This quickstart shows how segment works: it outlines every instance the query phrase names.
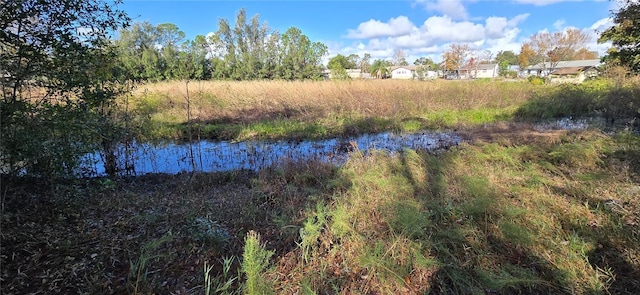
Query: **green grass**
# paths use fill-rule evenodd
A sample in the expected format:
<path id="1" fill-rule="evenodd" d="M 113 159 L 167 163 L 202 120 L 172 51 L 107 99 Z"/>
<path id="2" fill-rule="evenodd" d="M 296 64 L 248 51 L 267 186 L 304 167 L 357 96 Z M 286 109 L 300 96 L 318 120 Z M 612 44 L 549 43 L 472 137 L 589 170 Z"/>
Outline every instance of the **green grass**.
<path id="1" fill-rule="evenodd" d="M 436 154 L 405 150 L 395 155 L 375 152 L 369 155 L 355 152 L 343 167 L 334 167 L 318 162 L 292 162 L 254 174 L 151 176 L 131 180 L 95 181 L 80 180 L 57 186 L 59 198 L 50 199 L 45 206 L 29 204 L 30 198 L 9 199 L 3 221 L 6 251 L 35 254 L 2 263 L 10 270 L 19 270 L 32 276 L 44 267 L 59 269 L 48 279 L 28 288 L 51 288 L 57 274 L 63 274 L 69 288 L 101 293 L 108 288 L 124 292 L 154 293 L 183 284 L 188 288 L 212 293 L 237 294 L 293 293 L 316 294 L 347 292 L 477 294 L 488 292 L 499 294 L 615 294 L 640 291 L 640 281 L 635 274 L 640 268 L 640 237 L 638 228 L 640 165 L 640 137 L 628 131 L 610 135 L 595 131 L 569 132 L 552 141 L 543 136 L 521 142 L 479 142 Z M 32 194 L 33 184 L 11 187 L 9 195 Z M 44 264 L 31 262 L 40 253 L 49 253 Z M 16 291 L 26 287 L 17 279 L 8 281 Z M 100 235 L 81 230 L 100 224 Z M 67 263 L 74 257 L 89 257 L 86 262 Z M 113 248 L 114 240 L 125 249 L 140 249 L 126 252 Z M 89 242 L 73 243 L 64 237 L 75 234 L 73 240 Z M 124 283 L 115 279 L 119 277 L 129 278 Z M 71 271 L 84 274 L 76 278 Z"/>
<path id="2" fill-rule="evenodd" d="M 586 133 L 579 135 L 568 135 L 558 144 L 542 142 L 538 145 L 508 147 L 490 143 L 464 147 L 446 154 L 430 155 L 407 151 L 397 156 L 377 154 L 371 157 L 353 157 L 340 173 L 351 181 L 348 190 L 335 198 L 333 208 L 322 207 L 322 214 L 331 216 L 325 223 L 323 235 L 314 235 L 315 246 L 304 242 L 305 264 L 317 266 L 338 263 L 344 268 L 357 269 L 362 276 L 354 281 L 335 278 L 343 289 L 358 288 L 385 293 L 401 290 L 447 293 L 483 293 L 488 290 L 501 294 L 540 292 L 579 294 L 617 292 L 627 288 L 638 290 L 640 282 L 622 271 L 627 265 L 601 264 L 609 258 L 597 253 L 612 241 L 623 244 L 628 253 L 639 253 L 637 228 L 619 225 L 623 217 L 592 205 L 605 203 L 607 198 L 623 198 L 638 208 L 638 199 L 620 193 L 618 186 L 634 187 L 626 172 L 610 167 L 619 160 L 611 158 L 622 147 L 620 140 L 595 133 Z M 334 275 L 331 270 L 326 273 L 304 273 L 305 282 L 320 290 L 328 288 L 323 282 Z M 558 170 L 549 171 L 543 163 L 558 165 Z M 543 181 L 544 186 L 530 180 L 535 176 Z M 329 246 L 320 246 L 323 240 L 335 241 Z M 316 213 L 311 213 L 311 221 L 317 222 Z M 579 176 L 573 176 L 575 171 L 583 171 Z"/>

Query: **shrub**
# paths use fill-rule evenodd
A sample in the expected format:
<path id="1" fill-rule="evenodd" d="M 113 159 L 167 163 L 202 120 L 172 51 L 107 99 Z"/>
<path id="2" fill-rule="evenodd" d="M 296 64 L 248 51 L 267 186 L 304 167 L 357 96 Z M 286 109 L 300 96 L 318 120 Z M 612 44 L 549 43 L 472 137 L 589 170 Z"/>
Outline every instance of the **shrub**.
<path id="1" fill-rule="evenodd" d="M 529 76 L 527 79 L 528 81 L 534 85 L 543 85 L 545 82 L 544 78 L 537 76 Z"/>

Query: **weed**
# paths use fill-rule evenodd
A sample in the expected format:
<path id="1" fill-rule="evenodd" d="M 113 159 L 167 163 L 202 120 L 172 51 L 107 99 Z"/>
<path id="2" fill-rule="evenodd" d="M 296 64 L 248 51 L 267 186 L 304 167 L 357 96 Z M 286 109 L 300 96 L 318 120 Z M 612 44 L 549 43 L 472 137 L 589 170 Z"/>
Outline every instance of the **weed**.
<path id="1" fill-rule="evenodd" d="M 221 276 L 215 277 L 212 278 L 210 274 L 214 266 L 207 265 L 207 262 L 205 260 L 203 267 L 205 295 L 216 294 L 234 294 L 231 288 L 236 281 L 238 277 L 236 276 L 232 277 L 230 273 L 231 267 L 233 263 L 234 259 L 233 257 L 227 257 L 222 259 L 222 272 Z"/>
<path id="2" fill-rule="evenodd" d="M 131 287 L 133 287 L 133 294 L 138 294 L 140 286 L 146 283 L 149 272 L 147 268 L 149 262 L 159 256 L 152 253 L 163 244 L 172 240 L 173 238 L 170 232 L 168 234 L 160 238 L 151 241 L 147 243 L 143 246 L 139 255 L 137 259 L 130 261 L 129 274 L 129 281 L 133 283 L 131 283 Z"/>
<path id="3" fill-rule="evenodd" d="M 300 246 L 302 250 L 303 260 L 308 263 L 311 253 L 311 249 L 316 246 L 323 231 L 327 221 L 327 208 L 320 203 L 318 203 L 314 212 L 304 223 L 302 228 L 300 230 L 300 235 L 301 239 Z"/>
<path id="4" fill-rule="evenodd" d="M 273 251 L 265 250 L 261 243 L 259 234 L 251 230 L 246 236 L 242 264 L 242 271 L 246 277 L 246 281 L 244 287 L 245 294 L 253 295 L 254 294 L 271 294 L 273 289 L 272 285 L 265 276 L 265 273 L 269 265 L 269 260 L 274 253 Z"/>

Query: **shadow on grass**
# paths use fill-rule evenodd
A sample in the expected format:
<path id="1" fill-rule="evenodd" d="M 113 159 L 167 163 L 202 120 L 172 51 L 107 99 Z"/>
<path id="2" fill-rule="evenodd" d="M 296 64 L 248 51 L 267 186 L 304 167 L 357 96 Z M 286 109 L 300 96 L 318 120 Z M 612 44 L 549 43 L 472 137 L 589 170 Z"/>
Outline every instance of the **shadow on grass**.
<path id="1" fill-rule="evenodd" d="M 579 220 L 562 217 L 560 221 L 564 229 L 573 233 L 576 238 L 593 243 L 595 247 L 584 254 L 590 265 L 602 276 L 607 278 L 602 287 L 610 294 L 640 294 L 640 267 L 637 262 L 640 251 L 640 235 L 638 235 L 638 224 L 640 220 L 636 214 L 640 208 L 640 204 L 636 194 L 640 191 L 640 185 L 629 189 L 624 200 L 611 200 L 589 197 L 578 191 L 554 187 L 557 194 L 589 207 L 590 211 L 606 216 L 606 224 L 602 225 L 596 220 Z M 603 290 L 589 290 L 594 293 L 601 292 Z"/>
<path id="2" fill-rule="evenodd" d="M 429 294 L 555 294 L 568 293 L 564 274 L 545 259 L 534 254 L 521 244 L 508 240 L 492 229 L 498 225 L 501 213 L 496 200 L 498 196 L 486 188 L 477 187 L 486 185 L 482 180 L 478 183 L 472 179 L 468 182 L 468 187 L 457 188 L 469 192 L 469 203 L 457 203 L 448 196 L 446 174 L 455 159 L 455 152 L 437 156 L 426 155 L 422 158 L 428 164 L 427 172 L 428 182 L 424 184 L 414 179 L 410 170 L 406 168 L 403 173 L 414 187 L 423 206 L 430 214 L 428 240 L 439 266 L 429 281 Z M 403 155 L 404 168 L 409 167 Z M 525 240 L 529 237 L 523 236 L 514 240 Z"/>
<path id="3" fill-rule="evenodd" d="M 640 137 L 629 132 L 617 133 L 613 138 L 618 148 L 605 157 L 604 165 L 610 165 L 609 161 L 614 162 L 621 162 L 628 171 L 628 176 L 631 180 L 630 186 L 621 188 L 615 199 L 611 199 L 606 196 L 595 196 L 584 191 L 579 187 L 552 187 L 557 194 L 565 197 L 573 202 L 587 206 L 590 211 L 605 217 L 604 225 L 596 220 L 579 220 L 564 218 L 561 222 L 565 224 L 566 230 L 571 231 L 582 239 L 593 242 L 596 246 L 585 254 L 591 266 L 604 276 L 609 278 L 606 288 L 609 294 L 640 294 L 640 235 L 638 228 L 640 224 L 640 198 L 640 184 Z M 607 175 L 599 175 L 593 176 L 587 175 L 584 182 L 595 180 L 606 179 Z"/>

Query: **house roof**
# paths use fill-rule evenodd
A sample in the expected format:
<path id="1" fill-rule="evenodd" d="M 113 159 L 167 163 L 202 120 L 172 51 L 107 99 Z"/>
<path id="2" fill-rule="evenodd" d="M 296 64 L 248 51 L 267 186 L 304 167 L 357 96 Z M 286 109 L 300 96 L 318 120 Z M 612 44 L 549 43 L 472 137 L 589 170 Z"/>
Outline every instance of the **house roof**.
<path id="1" fill-rule="evenodd" d="M 580 67 L 569 67 L 561 68 L 556 70 L 551 73 L 553 75 L 567 75 L 578 74 L 591 68 L 594 68 L 591 66 L 582 66 Z"/>
<path id="2" fill-rule="evenodd" d="M 416 70 L 416 66 L 393 66 L 390 68 L 390 72 L 391 71 L 398 69 L 415 70 Z"/>
<path id="3" fill-rule="evenodd" d="M 593 59 L 589 60 L 583 60 L 563 61 L 559 61 L 555 68 L 555 69 L 575 67 L 584 67 L 589 66 L 594 67 L 600 65 L 600 59 Z M 543 63 L 535 64 L 537 65 L 530 66 L 526 69 L 535 70 L 540 70 L 544 68 L 549 69 L 551 68 L 551 62 L 545 62 L 543 68 Z"/>
<path id="4" fill-rule="evenodd" d="M 497 64 L 475 64 L 477 65 L 466 66 L 461 69 L 463 70 L 493 70 L 496 68 Z"/>

